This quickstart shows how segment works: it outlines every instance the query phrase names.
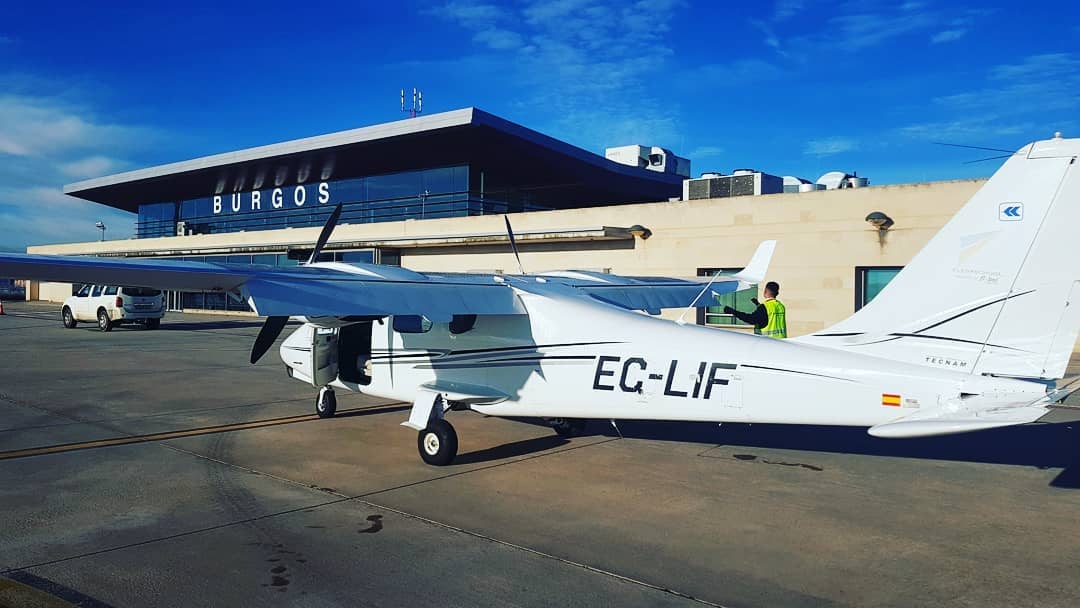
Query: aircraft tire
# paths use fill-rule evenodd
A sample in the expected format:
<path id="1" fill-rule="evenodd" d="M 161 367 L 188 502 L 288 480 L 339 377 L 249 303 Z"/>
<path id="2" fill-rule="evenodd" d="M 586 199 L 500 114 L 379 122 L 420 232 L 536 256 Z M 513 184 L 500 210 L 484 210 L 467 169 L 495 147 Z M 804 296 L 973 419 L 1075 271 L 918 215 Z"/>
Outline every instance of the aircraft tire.
<path id="1" fill-rule="evenodd" d="M 102 332 L 107 332 L 111 331 L 113 327 L 113 323 L 108 314 L 107 310 L 103 308 L 99 310 L 97 315 L 98 327 Z"/>
<path id="2" fill-rule="evenodd" d="M 452 425 L 443 419 L 430 420 L 428 427 L 418 434 L 418 450 L 423 461 L 429 465 L 442 466 L 450 464 L 456 456 L 458 447 L 458 438 Z"/>
<path id="3" fill-rule="evenodd" d="M 62 322 L 64 327 L 70 329 L 77 327 L 77 321 L 74 317 L 69 307 L 64 307 L 62 311 Z"/>
<path id="4" fill-rule="evenodd" d="M 551 424 L 558 436 L 566 438 L 575 437 L 583 435 L 587 421 L 582 419 L 561 419 Z"/>
<path id="5" fill-rule="evenodd" d="M 322 389 L 316 399 L 315 413 L 321 418 L 330 418 L 334 416 L 336 412 L 336 396 L 333 390 Z"/>

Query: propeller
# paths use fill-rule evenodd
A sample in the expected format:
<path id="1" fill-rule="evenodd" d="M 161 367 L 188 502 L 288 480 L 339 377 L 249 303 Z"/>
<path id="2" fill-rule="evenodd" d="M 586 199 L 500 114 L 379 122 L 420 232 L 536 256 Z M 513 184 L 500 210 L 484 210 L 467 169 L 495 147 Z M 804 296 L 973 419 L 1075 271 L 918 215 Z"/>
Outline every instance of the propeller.
<path id="1" fill-rule="evenodd" d="M 339 203 L 330 215 L 317 240 L 314 248 L 306 264 L 310 264 L 316 261 L 337 223 L 342 211 L 343 204 Z"/>
<path id="2" fill-rule="evenodd" d="M 504 215 L 504 219 L 506 226 L 508 237 L 519 268 L 520 274 L 526 274 L 523 268 L 521 261 L 514 234 L 510 223 L 508 217 Z"/>
<path id="3" fill-rule="evenodd" d="M 271 316 L 267 317 L 258 334 L 253 345 L 250 358 L 250 363 L 255 364 L 271 347 L 289 320 L 289 316 Z"/>
<path id="4" fill-rule="evenodd" d="M 254 364 L 269 350 L 285 327 L 289 320 L 289 316 L 268 316 L 261 327 L 253 345 L 250 357 L 250 363 Z M 315 262 L 332 233 L 341 214 L 343 205 L 339 203 L 330 215 L 316 242 L 307 264 Z"/>

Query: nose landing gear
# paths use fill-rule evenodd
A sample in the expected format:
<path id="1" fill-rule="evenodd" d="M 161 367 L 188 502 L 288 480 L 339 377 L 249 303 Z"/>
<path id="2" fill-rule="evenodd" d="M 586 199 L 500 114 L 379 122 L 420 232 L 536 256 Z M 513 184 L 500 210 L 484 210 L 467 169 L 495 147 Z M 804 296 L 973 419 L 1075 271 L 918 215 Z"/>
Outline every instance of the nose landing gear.
<path id="1" fill-rule="evenodd" d="M 329 418 L 334 416 L 336 412 L 336 396 L 334 391 L 329 387 L 322 387 L 316 399 L 315 412 L 320 418 Z"/>

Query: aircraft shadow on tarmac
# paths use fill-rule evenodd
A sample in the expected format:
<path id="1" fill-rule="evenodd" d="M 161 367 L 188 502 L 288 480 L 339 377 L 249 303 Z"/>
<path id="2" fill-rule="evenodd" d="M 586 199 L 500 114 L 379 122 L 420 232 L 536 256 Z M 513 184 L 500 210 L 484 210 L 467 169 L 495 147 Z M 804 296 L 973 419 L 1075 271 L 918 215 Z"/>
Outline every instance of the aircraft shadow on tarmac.
<path id="1" fill-rule="evenodd" d="M 553 434 L 549 436 L 543 436 L 495 446 L 458 455 L 453 462 L 457 465 L 480 463 L 534 454 L 566 445 L 570 443 L 568 440 Z"/>
<path id="2" fill-rule="evenodd" d="M 225 329 L 250 328 L 257 328 L 263 325 L 263 319 L 256 319 L 251 321 L 245 320 L 186 321 L 174 322 L 163 322 L 160 328 L 161 330 L 190 331 Z M 290 321 L 290 325 L 300 325 L 299 321 Z"/>
<path id="3" fill-rule="evenodd" d="M 1053 487 L 1080 489 L 1080 430 L 1075 424 L 1047 424 L 1013 427 L 946 436 L 905 439 L 883 439 L 869 436 L 864 428 L 792 425 L 726 423 L 721 426 L 711 423 L 617 421 L 618 431 L 606 421 L 589 421 L 585 434 L 653 440 L 712 444 L 723 446 L 783 449 L 819 452 L 1030 466 L 1042 469 L 1057 468 L 1064 469 L 1049 483 Z M 554 434 L 550 445 L 539 441 L 527 446 L 518 446 L 518 451 L 528 447 L 542 450 L 559 445 Z M 543 421 L 516 419 L 530 424 L 545 425 Z"/>

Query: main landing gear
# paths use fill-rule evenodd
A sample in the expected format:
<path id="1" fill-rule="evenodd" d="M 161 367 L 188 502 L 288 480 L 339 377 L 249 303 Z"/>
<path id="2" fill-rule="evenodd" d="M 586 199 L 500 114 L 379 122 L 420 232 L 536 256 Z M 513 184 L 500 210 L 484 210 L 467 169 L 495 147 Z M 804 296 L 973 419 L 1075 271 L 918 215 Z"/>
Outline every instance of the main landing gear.
<path id="1" fill-rule="evenodd" d="M 587 424 L 587 420 L 581 419 L 565 419 L 559 418 L 549 420 L 552 427 L 559 436 L 564 438 L 577 437 L 583 435 Z"/>
<path id="2" fill-rule="evenodd" d="M 316 399 L 315 410 L 316 414 L 321 418 L 330 418 L 334 416 L 336 412 L 336 396 L 334 390 L 328 387 L 322 387 Z"/>
<path id="3" fill-rule="evenodd" d="M 418 433 L 418 448 L 420 455 L 424 462 L 431 465 L 442 466 L 450 464 L 457 455 L 458 445 L 458 440 L 456 432 L 451 424 L 442 418 L 432 418 L 425 429 Z"/>

